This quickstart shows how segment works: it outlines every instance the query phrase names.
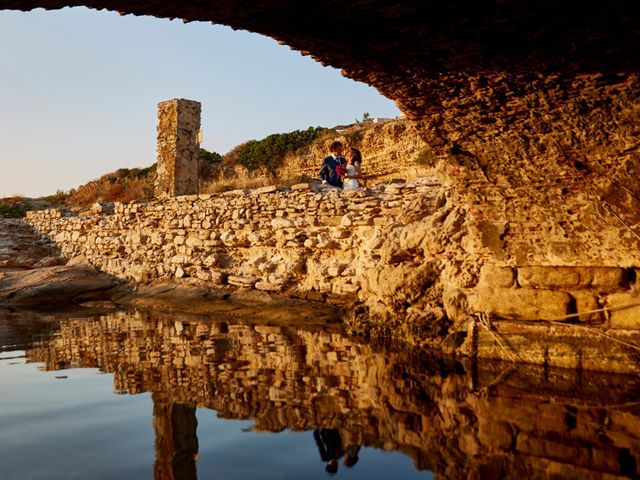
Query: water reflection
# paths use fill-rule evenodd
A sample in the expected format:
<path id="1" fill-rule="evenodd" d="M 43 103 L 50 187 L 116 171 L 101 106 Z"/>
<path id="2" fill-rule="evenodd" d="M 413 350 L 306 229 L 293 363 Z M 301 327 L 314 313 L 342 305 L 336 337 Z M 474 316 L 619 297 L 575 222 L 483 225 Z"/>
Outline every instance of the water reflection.
<path id="1" fill-rule="evenodd" d="M 325 471 L 331 474 L 337 474 L 340 459 L 344 456 L 344 464 L 346 468 L 352 468 L 359 460 L 358 454 L 361 447 L 360 445 L 353 445 L 343 448 L 342 435 L 338 429 L 334 429 L 316 428 L 313 433 L 316 444 L 322 461 L 326 463 Z"/>
<path id="2" fill-rule="evenodd" d="M 337 328 L 302 328 L 228 323 L 181 316 L 121 312 L 93 319 L 68 319 L 49 324 L 55 334 L 31 341 L 25 353 L 29 362 L 42 362 L 47 370 L 94 367 L 113 374 L 116 393 L 152 392 L 156 458 L 153 472 L 156 479 L 197 479 L 198 442 L 196 408 L 215 409 L 221 418 L 254 420 L 250 430 L 269 432 L 312 430 L 318 453 L 318 470 L 341 474 L 362 468 L 361 447 L 400 451 L 412 458 L 416 469 L 433 471 L 441 478 L 590 478 L 637 477 L 640 451 L 640 382 L 637 378 L 501 365 L 481 370 L 465 365 L 436 362 L 399 352 L 383 351 L 344 336 Z M 33 334 L 24 319 L 6 318 L 0 337 L 4 344 Z M 41 319 L 34 325 L 43 330 Z"/>

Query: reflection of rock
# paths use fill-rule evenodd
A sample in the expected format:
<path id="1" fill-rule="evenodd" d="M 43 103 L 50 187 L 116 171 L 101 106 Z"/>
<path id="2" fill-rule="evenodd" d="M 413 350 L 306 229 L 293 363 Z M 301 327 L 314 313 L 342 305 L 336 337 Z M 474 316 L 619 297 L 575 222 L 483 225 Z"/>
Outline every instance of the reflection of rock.
<path id="1" fill-rule="evenodd" d="M 189 408 L 196 406 L 216 409 L 222 418 L 253 418 L 258 430 L 269 431 L 338 428 L 346 443 L 401 451 L 413 457 L 417 468 L 431 470 L 445 478 L 562 478 L 599 479 L 637 476 L 640 451 L 639 383 L 637 378 L 528 367 L 463 371 L 462 365 L 441 366 L 400 353 L 380 351 L 347 338 L 336 328 L 295 328 L 214 322 L 171 315 L 152 317 L 147 314 L 115 314 L 95 320 L 62 320 L 60 334 L 26 352 L 30 361 L 44 362 L 47 369 L 78 365 L 113 372 L 116 391 L 137 393 L 150 390 L 161 404 L 155 410 L 159 446 L 165 445 L 167 437 L 174 440 L 165 449 L 172 458 L 183 458 L 188 465 L 197 447 L 191 432 L 196 429 Z M 167 458 L 156 458 L 156 468 L 166 464 Z M 169 407 L 176 404 L 186 406 L 182 413 Z"/>
<path id="2" fill-rule="evenodd" d="M 118 283 L 115 279 L 105 274 L 101 274 L 91 267 L 57 266 L 31 270 L 8 272 L 0 272 L 0 304 L 7 303 L 14 305 L 57 305 L 75 302 L 106 299 L 110 297 L 111 291 Z"/>

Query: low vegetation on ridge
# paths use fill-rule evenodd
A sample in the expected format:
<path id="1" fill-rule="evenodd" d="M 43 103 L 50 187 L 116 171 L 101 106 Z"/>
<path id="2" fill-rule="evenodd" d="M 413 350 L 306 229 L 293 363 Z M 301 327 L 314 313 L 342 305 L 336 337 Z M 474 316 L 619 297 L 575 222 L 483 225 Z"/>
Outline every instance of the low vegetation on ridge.
<path id="1" fill-rule="evenodd" d="M 26 210 L 22 197 L 18 196 L 8 198 L 0 199 L 0 218 L 19 218 L 24 217 Z"/>
<path id="2" fill-rule="evenodd" d="M 334 134 L 336 130 L 320 127 L 311 127 L 305 130 L 298 130 L 291 132 L 270 135 L 261 140 L 252 140 L 236 147 L 224 156 L 224 163 L 241 165 L 251 171 L 263 169 L 274 175 L 286 155 L 310 144 L 317 139 L 326 135 Z"/>
<path id="3" fill-rule="evenodd" d="M 211 192 L 228 190 L 239 187 L 244 188 L 263 185 L 273 181 L 280 163 L 284 157 L 326 135 L 334 133 L 333 129 L 318 127 L 311 127 L 307 129 L 270 135 L 260 140 L 251 140 L 234 148 L 224 156 L 201 148 L 199 171 L 202 191 Z M 156 163 L 146 168 L 122 168 L 66 192 L 59 189 L 55 194 L 37 199 L 27 199 L 17 196 L 0 200 L 0 217 L 9 218 L 23 217 L 28 210 L 43 208 L 65 207 L 77 211 L 84 211 L 97 202 L 123 202 L 153 198 Z"/>

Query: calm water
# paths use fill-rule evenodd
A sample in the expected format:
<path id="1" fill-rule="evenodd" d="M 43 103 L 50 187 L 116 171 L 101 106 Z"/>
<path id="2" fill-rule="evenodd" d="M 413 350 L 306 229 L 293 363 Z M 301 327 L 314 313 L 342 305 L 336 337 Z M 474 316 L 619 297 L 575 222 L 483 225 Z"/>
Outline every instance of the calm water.
<path id="1" fill-rule="evenodd" d="M 640 451 L 640 382 L 635 378 L 499 366 L 483 371 L 459 364 L 446 364 L 377 349 L 344 336 L 336 327 L 310 329 L 225 322 L 178 315 L 121 312 L 85 318 L 67 315 L 0 313 L 0 479 L 206 479 L 326 479 L 334 470 L 337 477 L 355 479 L 499 478 L 636 478 Z"/>

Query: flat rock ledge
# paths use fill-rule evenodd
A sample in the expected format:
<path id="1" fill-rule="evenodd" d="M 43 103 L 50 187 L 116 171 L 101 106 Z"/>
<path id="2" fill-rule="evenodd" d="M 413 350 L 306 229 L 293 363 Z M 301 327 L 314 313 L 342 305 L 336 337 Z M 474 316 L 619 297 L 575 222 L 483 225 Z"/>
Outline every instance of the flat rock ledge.
<path id="1" fill-rule="evenodd" d="M 296 299 L 273 297 L 265 292 L 242 289 L 232 292 L 175 283 L 165 283 L 137 286 L 125 283 L 88 265 L 68 265 L 25 270 L 0 272 L 0 307 L 37 309 L 54 307 L 60 309 L 77 306 L 106 308 L 129 307 L 186 313 L 259 323 L 271 322 L 290 325 L 311 324 L 329 324 L 341 322 L 342 312 L 335 306 Z"/>
<path id="2" fill-rule="evenodd" d="M 66 265 L 40 268 L 28 270 L 0 271 L 0 305 L 9 306 L 54 306 L 61 307 L 91 301 L 109 300 L 120 282 L 112 276 L 99 272 L 89 265 Z"/>
<path id="3" fill-rule="evenodd" d="M 144 309 L 174 311 L 204 315 L 226 319 L 260 323 L 270 322 L 293 325 L 328 324 L 341 322 L 343 311 L 332 305 L 289 298 L 275 297 L 261 291 L 242 289 L 235 291 L 223 291 L 189 285 L 182 285 L 172 282 L 167 282 L 120 290 L 113 298 L 114 304 Z"/>

